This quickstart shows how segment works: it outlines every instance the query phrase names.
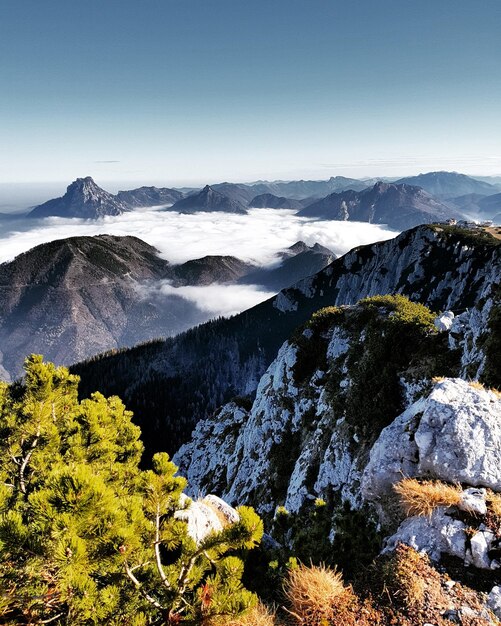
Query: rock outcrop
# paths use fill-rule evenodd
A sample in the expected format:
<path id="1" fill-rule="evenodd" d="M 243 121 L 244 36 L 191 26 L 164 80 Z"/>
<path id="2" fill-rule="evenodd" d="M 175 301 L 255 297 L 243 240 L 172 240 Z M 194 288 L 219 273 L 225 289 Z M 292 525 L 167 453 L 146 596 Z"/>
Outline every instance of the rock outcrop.
<path id="1" fill-rule="evenodd" d="M 403 476 L 412 477 L 432 477 L 453 483 L 457 482 L 473 486 L 487 487 L 501 492 L 501 465 L 499 461 L 501 450 L 501 396 L 460 379 L 446 379 L 435 384 L 430 394 L 418 400 L 383 430 L 371 450 L 369 463 L 364 471 L 361 487 L 365 498 L 373 501 L 384 497 L 391 493 L 392 486 Z"/>

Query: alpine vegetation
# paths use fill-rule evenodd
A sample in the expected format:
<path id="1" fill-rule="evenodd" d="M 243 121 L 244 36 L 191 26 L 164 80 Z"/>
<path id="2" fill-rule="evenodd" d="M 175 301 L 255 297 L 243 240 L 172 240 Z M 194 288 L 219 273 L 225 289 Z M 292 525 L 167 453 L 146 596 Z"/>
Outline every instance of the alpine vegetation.
<path id="1" fill-rule="evenodd" d="M 197 508 L 183 493 L 186 483 L 164 452 L 155 455 L 150 471 L 139 469 L 142 447 L 139 428 L 131 423 L 131 415 L 118 398 L 106 398 L 98 393 L 80 403 L 77 398 L 78 378 L 34 355 L 27 360 L 24 381 L 0 387 L 0 557 L 0 621 L 5 624 L 107 624 L 200 623 L 220 615 L 233 615 L 255 606 L 258 598 L 242 585 L 243 564 L 236 551 L 249 550 L 259 543 L 263 532 L 262 523 L 252 509 L 242 506 L 223 519 L 225 523 L 207 527 L 203 536 L 194 535 L 189 520 Z"/>

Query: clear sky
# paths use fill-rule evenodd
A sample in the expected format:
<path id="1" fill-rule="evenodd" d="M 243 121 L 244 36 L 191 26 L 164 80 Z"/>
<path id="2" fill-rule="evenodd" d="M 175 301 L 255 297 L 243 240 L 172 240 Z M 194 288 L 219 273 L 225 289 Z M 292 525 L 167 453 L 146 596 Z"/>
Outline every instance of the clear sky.
<path id="1" fill-rule="evenodd" d="M 109 181 L 139 181 L 168 184 L 303 177 L 402 175 L 437 169 L 501 175 L 501 0 L 0 0 L 0 182 L 70 181 L 78 176 L 92 175 L 100 184 Z"/>

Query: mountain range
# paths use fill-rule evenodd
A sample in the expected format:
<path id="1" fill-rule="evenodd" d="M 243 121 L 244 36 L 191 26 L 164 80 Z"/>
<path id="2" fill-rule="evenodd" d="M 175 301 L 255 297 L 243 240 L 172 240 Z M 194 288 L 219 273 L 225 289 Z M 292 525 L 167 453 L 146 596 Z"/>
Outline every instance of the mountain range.
<path id="1" fill-rule="evenodd" d="M 418 224 L 468 216 L 498 221 L 501 210 L 501 196 L 498 185 L 453 172 L 431 172 L 392 183 L 367 179 L 359 180 L 333 176 L 326 181 L 290 181 L 258 182 L 250 184 L 222 183 L 207 185 L 202 189 L 187 189 L 183 191 L 168 188 L 146 187 L 111 194 L 98 186 L 91 177 L 79 178 L 69 185 L 63 197 L 50 200 L 34 208 L 28 215 L 34 217 L 56 216 L 95 219 L 108 215 L 115 216 L 140 207 L 170 205 L 166 210 L 188 213 L 203 211 L 245 214 L 248 208 L 271 208 L 296 210 L 300 216 L 317 217 L 324 219 L 367 221 L 386 225 L 397 230 L 402 230 Z"/>
<path id="2" fill-rule="evenodd" d="M 182 193 L 174 189 L 166 188 L 159 188 L 152 186 L 144 186 L 139 188 L 127 191 L 119 191 L 116 195 L 117 200 L 123 203 L 132 209 L 142 207 L 147 207 L 171 204 L 176 202 L 185 196 Z"/>
<path id="3" fill-rule="evenodd" d="M 282 196 L 277 196 L 270 193 L 265 193 L 256 196 L 251 199 L 249 203 L 249 208 L 262 208 L 285 209 L 290 209 L 299 210 L 305 207 L 311 202 L 311 198 L 309 198 L 305 201 L 289 198 Z"/>

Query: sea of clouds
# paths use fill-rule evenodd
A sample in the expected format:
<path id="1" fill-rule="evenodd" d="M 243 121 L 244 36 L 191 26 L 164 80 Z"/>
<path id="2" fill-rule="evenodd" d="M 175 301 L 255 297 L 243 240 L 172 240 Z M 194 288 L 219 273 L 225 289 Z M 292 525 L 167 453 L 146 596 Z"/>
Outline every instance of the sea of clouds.
<path id="1" fill-rule="evenodd" d="M 300 240 L 310 245 L 318 242 L 340 256 L 355 246 L 396 237 L 396 232 L 377 225 L 353 222 L 325 221 L 299 217 L 291 210 L 253 209 L 246 216 L 223 213 L 201 213 L 186 215 L 153 207 L 97 220 L 69 219 L 53 217 L 40 220 L 22 219 L 0 222 L 0 263 L 5 262 L 39 244 L 74 236 L 88 236 L 100 234 L 133 235 L 156 247 L 164 258 L 174 264 L 209 255 L 231 255 L 258 265 L 269 266 L 280 264 L 279 252 Z M 163 283 L 157 286 L 157 293 L 180 296 L 193 303 L 209 317 L 233 314 L 246 309 L 274 295 L 253 285 L 213 285 L 201 287 L 176 287 Z"/>

